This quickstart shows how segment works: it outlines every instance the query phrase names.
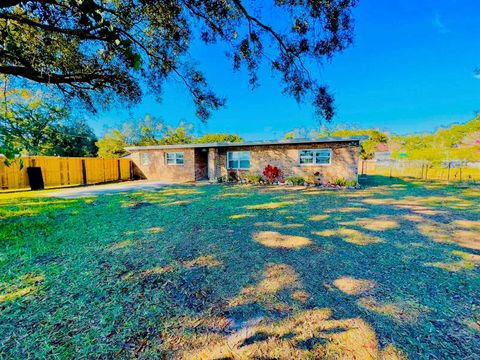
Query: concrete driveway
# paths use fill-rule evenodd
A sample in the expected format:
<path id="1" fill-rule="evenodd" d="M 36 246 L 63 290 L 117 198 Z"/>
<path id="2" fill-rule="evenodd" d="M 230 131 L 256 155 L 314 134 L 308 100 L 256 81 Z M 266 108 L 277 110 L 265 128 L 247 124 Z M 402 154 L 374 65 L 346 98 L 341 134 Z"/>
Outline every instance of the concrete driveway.
<path id="1" fill-rule="evenodd" d="M 171 184 L 158 181 L 139 180 L 137 181 L 131 181 L 119 183 L 92 185 L 80 187 L 68 188 L 51 191 L 45 193 L 44 196 L 50 197 L 71 198 L 94 196 L 105 194 L 133 191 L 150 190 L 155 190 Z"/>

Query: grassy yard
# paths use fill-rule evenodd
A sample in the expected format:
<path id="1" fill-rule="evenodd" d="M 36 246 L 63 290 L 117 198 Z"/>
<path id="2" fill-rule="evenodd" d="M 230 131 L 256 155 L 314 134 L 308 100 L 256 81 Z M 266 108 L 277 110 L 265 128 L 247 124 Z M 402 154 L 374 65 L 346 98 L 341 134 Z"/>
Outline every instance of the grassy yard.
<path id="1" fill-rule="evenodd" d="M 131 358 L 334 358 L 371 359 L 476 358 L 480 351 L 480 188 L 453 188 L 436 184 L 372 178 L 364 189 L 356 191 L 329 191 L 288 189 L 281 187 L 259 187 L 214 185 L 169 187 L 158 191 L 145 191 L 77 199 L 46 198 L 30 193 L 0 194 L 0 358 Z"/>

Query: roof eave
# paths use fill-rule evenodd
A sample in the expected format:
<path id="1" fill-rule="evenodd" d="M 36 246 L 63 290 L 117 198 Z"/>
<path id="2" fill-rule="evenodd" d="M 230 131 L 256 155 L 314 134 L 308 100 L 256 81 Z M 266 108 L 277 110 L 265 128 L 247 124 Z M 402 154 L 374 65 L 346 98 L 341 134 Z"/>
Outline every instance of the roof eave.
<path id="1" fill-rule="evenodd" d="M 245 146 L 259 146 L 290 145 L 301 144 L 318 143 L 341 142 L 361 142 L 369 138 L 367 136 L 360 136 L 356 137 L 331 137 L 319 138 L 303 139 L 287 140 L 265 141 L 236 142 L 210 143 L 179 144 L 175 145 L 162 145 L 140 146 L 132 146 L 124 148 L 128 151 L 151 150 L 171 149 L 192 148 L 238 147 Z"/>

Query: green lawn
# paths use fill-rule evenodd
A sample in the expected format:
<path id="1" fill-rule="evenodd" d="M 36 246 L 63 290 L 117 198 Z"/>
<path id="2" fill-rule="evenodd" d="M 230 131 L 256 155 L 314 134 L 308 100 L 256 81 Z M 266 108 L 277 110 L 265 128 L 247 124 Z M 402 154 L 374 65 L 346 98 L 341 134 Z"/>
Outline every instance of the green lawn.
<path id="1" fill-rule="evenodd" d="M 107 195 L 78 199 L 59 199 L 42 197 L 34 193 L 0 194 L 0 358 L 195 358 L 348 358 L 363 359 L 474 358 L 480 349 L 480 189 L 453 187 L 436 184 L 372 178 L 363 190 L 346 191 L 217 185 L 168 187 L 161 190 Z"/>

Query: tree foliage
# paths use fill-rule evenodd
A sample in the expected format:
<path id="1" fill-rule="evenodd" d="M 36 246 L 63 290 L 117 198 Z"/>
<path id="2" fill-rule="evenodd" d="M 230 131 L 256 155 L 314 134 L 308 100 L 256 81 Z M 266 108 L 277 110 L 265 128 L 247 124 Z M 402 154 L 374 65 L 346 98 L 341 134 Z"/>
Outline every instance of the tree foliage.
<path id="1" fill-rule="evenodd" d="M 331 137 L 329 136 L 338 137 L 364 136 L 368 136 L 368 139 L 363 141 L 360 146 L 360 157 L 363 159 L 373 159 L 375 152 L 380 151 L 379 147 L 380 143 L 386 145 L 389 139 L 387 134 L 376 129 L 348 129 L 338 128 L 334 130 L 331 130 L 323 126 L 319 131 L 312 129 L 308 130 L 302 128 L 293 130 L 285 134 L 284 139 L 307 138 L 314 138 Z"/>
<path id="2" fill-rule="evenodd" d="M 121 129 L 112 129 L 103 136 L 96 144 L 99 148 L 98 153 L 99 157 L 112 158 L 121 157 L 129 153 L 124 149 L 129 146 L 170 145 L 198 143 L 223 142 L 240 142 L 244 140 L 236 134 L 219 133 L 206 134 L 200 137 L 196 137 L 193 133 L 193 126 L 183 121 L 179 122 L 177 126 L 165 125 L 164 122 L 154 117 L 148 115 L 143 119 L 138 121 L 128 122 L 124 123 Z"/>
<path id="3" fill-rule="evenodd" d="M 23 168 L 23 162 L 21 158 L 19 158 L 18 154 L 18 150 L 4 135 L 0 133 L 0 160 L 4 160 L 3 161 L 6 166 L 10 166 L 12 162 L 16 162 L 18 159 L 20 167 L 21 168 Z"/>
<path id="4" fill-rule="evenodd" d="M 116 158 L 123 157 L 129 153 L 124 148 L 128 146 L 127 137 L 124 132 L 118 129 L 113 129 L 106 133 L 103 137 L 97 141 L 96 145 L 98 148 L 98 156 L 104 158 Z"/>
<path id="5" fill-rule="evenodd" d="M 212 111 L 223 105 L 224 101 L 211 90 L 205 77 L 190 56 L 190 47 L 196 37 L 206 44 L 217 42 L 226 43 L 235 70 L 245 67 L 248 71 L 250 84 L 255 87 L 258 82 L 258 69 L 263 62 L 282 78 L 282 91 L 300 101 L 310 99 L 318 114 L 328 120 L 334 116 L 333 98 L 324 85 L 312 77 L 308 69 L 308 64 L 326 61 L 351 44 L 353 36 L 351 9 L 355 6 L 357 0 L 307 1 L 292 1 L 276 0 L 269 5 L 238 0 L 169 0 L 117 0 L 113 1 L 95 0 L 8 0 L 0 2 L 0 73 L 56 87 L 68 97 L 81 99 L 94 110 L 99 100 L 107 104 L 114 96 L 130 103 L 137 103 L 142 98 L 142 85 L 151 89 L 153 93 L 160 94 L 166 78 L 174 77 L 183 82 L 193 98 L 199 118 L 206 120 Z"/>
<path id="6" fill-rule="evenodd" d="M 360 157 L 365 160 L 369 159 L 373 159 L 376 152 L 380 151 L 379 146 L 381 144 L 387 144 L 389 138 L 387 134 L 376 129 L 339 129 L 329 133 L 329 136 L 346 136 L 368 136 L 368 139 L 362 141 L 360 148 Z"/>
<path id="7" fill-rule="evenodd" d="M 69 157 L 93 157 L 97 156 L 98 148 L 96 145 L 97 140 L 98 140 L 91 127 L 83 120 L 78 119 L 76 120 L 69 120 L 61 123 L 54 127 L 53 131 L 51 131 L 49 139 L 46 146 L 40 151 L 39 155 Z"/>
<path id="8" fill-rule="evenodd" d="M 409 159 L 416 160 L 423 160 L 433 162 L 438 162 L 448 160 L 480 161 L 480 115 L 474 119 L 464 124 L 457 124 L 447 128 L 442 128 L 431 134 L 419 134 L 403 136 L 393 136 L 391 142 L 393 146 L 392 155 L 397 158 L 406 155 Z"/>
<path id="9" fill-rule="evenodd" d="M 158 144 L 165 145 L 189 144 L 194 142 L 194 137 L 191 133 L 192 129 L 193 129 L 192 125 L 184 123 L 185 122 L 180 122 L 179 126 L 175 128 L 171 126 L 167 126 L 164 134 L 162 138 L 158 142 Z"/>
<path id="10" fill-rule="evenodd" d="M 195 140 L 196 143 L 214 143 L 231 142 L 235 143 L 236 142 L 243 142 L 243 140 L 240 136 L 236 134 L 220 133 L 213 133 L 209 134 L 206 134 L 200 137 Z"/>
<path id="11" fill-rule="evenodd" d="M 68 109 L 59 105 L 57 99 L 51 98 L 41 93 L 34 93 L 25 89 L 12 89 L 4 92 L 0 107 L 0 135 L 4 144 L 9 144 L 11 152 L 33 155 L 78 156 L 95 156 L 97 150 L 95 145 L 96 137 L 91 128 L 82 120 L 72 120 Z"/>

